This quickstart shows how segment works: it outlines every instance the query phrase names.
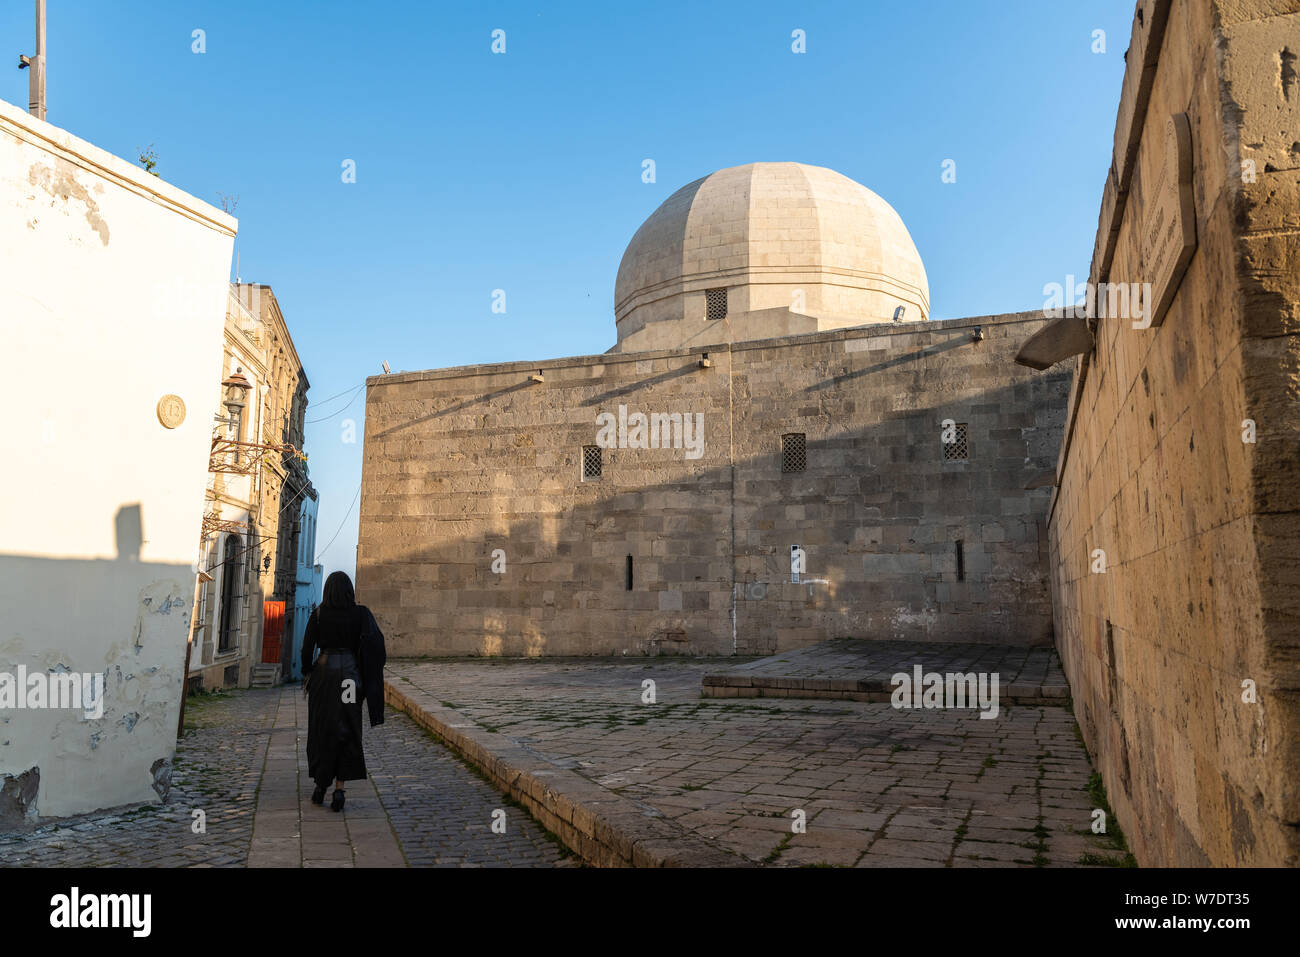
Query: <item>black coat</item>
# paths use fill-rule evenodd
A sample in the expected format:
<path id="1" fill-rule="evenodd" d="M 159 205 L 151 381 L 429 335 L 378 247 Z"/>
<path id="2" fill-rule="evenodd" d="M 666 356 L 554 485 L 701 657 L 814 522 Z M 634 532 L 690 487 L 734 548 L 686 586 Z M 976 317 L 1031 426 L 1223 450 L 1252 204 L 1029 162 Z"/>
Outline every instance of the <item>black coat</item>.
<path id="1" fill-rule="evenodd" d="M 372 613 L 365 605 L 355 605 L 348 609 L 318 608 L 313 611 L 304 633 L 301 658 L 305 677 L 309 675 L 315 662 L 315 649 L 326 650 L 334 649 L 351 651 L 356 657 L 361 680 L 359 703 L 368 702 L 371 726 L 382 724 L 384 719 L 383 669 L 386 661 L 386 652 L 383 635 Z"/>
<path id="2" fill-rule="evenodd" d="M 368 703 L 371 727 L 384 722 L 384 695 L 383 672 L 386 661 L 386 652 L 384 638 L 375 618 L 366 606 L 358 606 L 364 611 L 365 623 L 361 634 L 360 651 L 358 658 L 362 681 L 363 701 Z"/>

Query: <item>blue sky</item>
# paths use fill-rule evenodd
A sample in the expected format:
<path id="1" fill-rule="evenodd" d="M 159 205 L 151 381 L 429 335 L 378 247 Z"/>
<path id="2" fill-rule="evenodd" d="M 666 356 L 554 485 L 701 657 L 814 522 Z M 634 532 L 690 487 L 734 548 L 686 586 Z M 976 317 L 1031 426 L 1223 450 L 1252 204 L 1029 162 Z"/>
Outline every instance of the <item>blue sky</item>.
<path id="1" fill-rule="evenodd" d="M 614 342 L 613 285 L 621 253 L 640 223 L 675 189 L 713 170 L 756 161 L 789 160 L 830 167 L 872 188 L 900 212 L 926 264 L 934 319 L 1039 308 L 1044 284 L 1088 273 L 1134 2 L 863 2 L 447 3 L 431 2 L 49 0 L 48 120 L 126 159 L 152 143 L 162 178 L 216 205 L 218 192 L 237 196 L 239 275 L 274 287 L 311 383 L 307 441 L 312 478 L 321 493 L 318 556 L 326 570 L 354 570 L 365 392 L 348 395 L 387 360 L 395 371 L 603 352 Z M 14 60 L 33 46 L 31 0 L 0 3 L 0 47 Z M 26 107 L 26 73 L 0 70 L 0 97 Z M 506 314 L 491 313 L 492 289 L 507 293 Z M 506 54 L 490 52 L 494 28 L 506 31 Z M 791 52 L 794 29 L 805 30 L 807 53 Z M 956 161 L 956 183 L 941 182 L 943 160 Z M 645 158 L 656 161 L 657 182 L 641 181 Z M 341 182 L 342 162 L 356 162 L 356 183 Z M 192 53 L 195 29 L 205 30 L 206 53 Z M 356 422 L 356 444 L 343 442 L 347 419 Z M 1106 53 L 1091 52 L 1098 29 L 1105 31 Z"/>

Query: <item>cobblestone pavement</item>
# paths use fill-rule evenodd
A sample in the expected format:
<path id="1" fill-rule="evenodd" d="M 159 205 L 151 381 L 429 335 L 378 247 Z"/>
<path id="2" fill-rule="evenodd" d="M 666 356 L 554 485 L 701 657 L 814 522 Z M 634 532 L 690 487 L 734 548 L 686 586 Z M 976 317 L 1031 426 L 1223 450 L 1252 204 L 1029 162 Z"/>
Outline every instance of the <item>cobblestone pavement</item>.
<path id="1" fill-rule="evenodd" d="M 306 703 L 297 686 L 188 699 L 185 736 L 179 745 L 168 801 L 161 803 L 64 819 L 20 834 L 0 834 L 0 866 L 346 866 L 564 866 L 575 862 L 534 823 L 403 714 L 389 710 L 383 726 L 365 729 L 364 743 L 371 780 L 348 783 L 346 811 L 339 815 L 310 803 L 311 783 L 306 775 Z M 505 811 L 505 834 L 491 833 L 492 812 Z M 205 833 L 194 833 L 194 809 L 204 813 Z"/>
<path id="2" fill-rule="evenodd" d="M 1091 834 L 1093 802 L 1087 789 L 1092 768 L 1068 710 L 1056 706 L 1005 706 L 992 721 L 968 710 L 895 709 L 888 704 L 842 701 L 701 699 L 701 677 L 719 667 L 708 660 L 658 658 L 612 662 L 587 659 L 389 661 L 389 680 L 410 682 L 476 724 L 626 797 L 637 800 L 728 850 L 765 864 L 794 865 L 981 867 L 1118 863 L 1124 855 L 1112 839 Z M 655 681 L 655 704 L 642 703 L 646 680 Z M 806 833 L 791 833 L 796 811 L 803 811 Z"/>
<path id="3" fill-rule="evenodd" d="M 410 866 L 517 867 L 575 866 L 576 862 L 561 845 L 549 838 L 525 811 L 510 802 L 404 714 L 388 709 L 384 725 L 365 731 L 367 768 L 380 794 L 390 822 Z M 491 828 L 494 812 L 502 811 L 505 833 L 494 833 Z"/>
<path id="4" fill-rule="evenodd" d="M 278 697 L 272 692 L 192 697 L 187 702 L 185 736 L 179 745 L 167 802 L 63 819 L 26 833 L 0 835 L 0 866 L 154 866 L 173 867 L 206 864 L 214 866 L 242 866 L 246 860 L 252 831 L 256 794 Z M 196 834 L 193 830 L 195 808 L 205 812 L 206 834 Z"/>

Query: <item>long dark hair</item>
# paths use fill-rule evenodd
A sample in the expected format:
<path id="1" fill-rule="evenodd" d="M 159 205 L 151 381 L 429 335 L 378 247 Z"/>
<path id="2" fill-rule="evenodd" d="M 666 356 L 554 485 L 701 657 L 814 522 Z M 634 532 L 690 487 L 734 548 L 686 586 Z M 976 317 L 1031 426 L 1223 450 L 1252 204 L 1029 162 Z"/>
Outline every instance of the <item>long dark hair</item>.
<path id="1" fill-rule="evenodd" d="M 342 571 L 335 571 L 328 576 L 323 588 L 322 607 L 327 609 L 338 610 L 343 610 L 351 608 L 355 605 L 355 595 L 353 585 L 348 575 Z"/>

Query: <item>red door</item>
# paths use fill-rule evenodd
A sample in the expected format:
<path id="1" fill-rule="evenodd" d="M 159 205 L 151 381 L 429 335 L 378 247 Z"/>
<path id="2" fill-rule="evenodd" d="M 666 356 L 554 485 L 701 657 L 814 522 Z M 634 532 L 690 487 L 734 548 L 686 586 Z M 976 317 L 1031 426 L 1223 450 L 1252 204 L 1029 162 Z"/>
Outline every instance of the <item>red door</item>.
<path id="1" fill-rule="evenodd" d="M 285 613 L 285 601 L 264 601 L 264 619 L 262 663 L 280 663 Z"/>

